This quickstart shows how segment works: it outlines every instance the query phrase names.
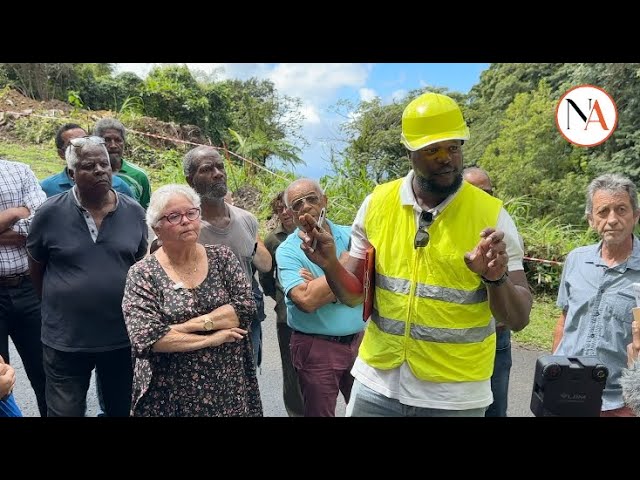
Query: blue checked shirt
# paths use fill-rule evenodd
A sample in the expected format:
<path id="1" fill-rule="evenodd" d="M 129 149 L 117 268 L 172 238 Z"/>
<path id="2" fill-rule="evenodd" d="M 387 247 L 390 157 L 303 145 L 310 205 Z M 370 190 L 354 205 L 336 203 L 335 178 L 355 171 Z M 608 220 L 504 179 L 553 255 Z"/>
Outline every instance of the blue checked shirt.
<path id="1" fill-rule="evenodd" d="M 9 228 L 26 237 L 34 214 L 41 204 L 46 200 L 46 196 L 30 167 L 24 164 L 0 159 L 0 213 L 8 208 L 25 207 L 31 211 L 28 218 L 19 220 Z M 24 246 L 19 247 L 0 245 L 0 277 L 28 273 L 28 262 L 27 251 Z"/>

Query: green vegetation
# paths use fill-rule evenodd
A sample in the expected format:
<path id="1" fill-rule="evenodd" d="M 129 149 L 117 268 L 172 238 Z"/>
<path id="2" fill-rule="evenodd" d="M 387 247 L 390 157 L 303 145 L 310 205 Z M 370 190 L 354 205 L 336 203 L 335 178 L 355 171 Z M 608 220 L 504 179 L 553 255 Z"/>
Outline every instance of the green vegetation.
<path id="1" fill-rule="evenodd" d="M 535 298 L 529 325 L 521 331 L 513 334 L 513 339 L 520 344 L 547 352 L 551 351 L 553 335 L 553 329 L 560 314 L 560 310 L 555 304 L 555 297 L 541 295 Z"/>
<path id="2" fill-rule="evenodd" d="M 38 179 L 43 179 L 62 170 L 63 166 L 63 161 L 58 157 L 53 144 L 49 145 L 36 145 L 26 146 L 0 141 L 0 157 L 6 159 L 14 161 L 19 161 L 30 165 Z"/>
<path id="3" fill-rule="evenodd" d="M 303 162 L 298 153 L 307 143 L 300 133 L 302 124 L 301 101 L 279 93 L 271 81 L 252 78 L 245 81 L 235 80 L 218 81 L 200 73 L 193 74 L 185 65 L 165 65 L 154 67 L 144 80 L 129 72 L 114 75 L 114 64 L 0 63 L 0 88 L 11 87 L 36 100 L 57 100 L 70 103 L 74 107 L 95 111 L 104 110 L 150 117 L 166 122 L 195 127 L 215 145 L 228 144 L 231 150 L 237 152 L 240 148 L 237 137 L 229 133 L 230 128 L 249 143 L 245 149 L 252 155 L 251 160 L 262 165 L 272 156 L 294 164 Z"/>
<path id="4" fill-rule="evenodd" d="M 524 240 L 526 256 L 562 262 L 569 250 L 598 240 L 584 220 L 584 188 L 596 176 L 605 172 L 618 172 L 640 182 L 640 102 L 636 101 L 640 85 L 640 63 L 613 64 L 553 63 L 539 64 L 509 63 L 491 65 L 467 95 L 429 86 L 411 91 L 404 97 L 386 105 L 379 99 L 354 103 L 340 101 L 334 108 L 346 119 L 328 159 L 334 172 L 320 180 L 330 197 L 330 215 L 337 223 L 350 224 L 364 198 L 378 183 L 404 176 L 411 165 L 399 140 L 401 113 L 408 102 L 426 90 L 449 94 L 462 105 L 472 136 L 464 146 L 465 164 L 482 166 L 490 173 L 498 196 L 503 199 Z M 55 129 L 70 118 L 88 128 L 109 109 L 130 129 L 198 143 L 225 146 L 263 167 L 272 158 L 292 167 L 301 162 L 300 151 L 307 143 L 301 134 L 300 100 L 279 93 L 272 82 L 257 79 L 220 81 L 214 76 L 190 71 L 183 65 L 156 66 L 144 80 L 130 73 L 114 75 L 113 64 L 22 64 L 0 63 L 0 102 L 11 87 L 38 101 L 59 100 L 53 109 L 65 105 L 64 118 L 0 117 L 0 155 L 30 164 L 40 179 L 61 169 L 53 144 Z M 555 129 L 554 111 L 558 99 L 569 87 L 587 83 L 604 88 L 616 101 L 619 115 L 618 127 L 608 142 L 593 148 L 578 148 L 566 142 Z M 536 297 L 531 325 L 514 337 L 521 343 L 548 350 L 557 313 L 554 301 L 559 281 L 561 266 L 526 262 L 527 275 Z M 189 146 L 133 133 L 127 137 L 127 158 L 149 170 L 153 189 L 168 182 L 183 182 L 181 160 Z M 270 217 L 269 202 L 295 175 L 286 171 L 276 171 L 274 176 L 231 156 L 227 165 L 229 186 L 234 193 L 250 188 L 257 192 L 252 209 L 264 225 Z"/>

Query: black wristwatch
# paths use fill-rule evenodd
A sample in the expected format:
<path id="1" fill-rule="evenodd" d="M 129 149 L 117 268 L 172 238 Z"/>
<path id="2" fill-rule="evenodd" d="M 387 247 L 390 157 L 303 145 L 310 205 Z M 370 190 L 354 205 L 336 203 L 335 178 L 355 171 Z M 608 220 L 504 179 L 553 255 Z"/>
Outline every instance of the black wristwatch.
<path id="1" fill-rule="evenodd" d="M 499 286 L 506 282 L 508 277 L 508 271 L 505 271 L 505 272 L 499 279 L 495 280 L 489 280 L 482 276 L 481 277 L 482 282 L 486 285 L 493 286 Z"/>

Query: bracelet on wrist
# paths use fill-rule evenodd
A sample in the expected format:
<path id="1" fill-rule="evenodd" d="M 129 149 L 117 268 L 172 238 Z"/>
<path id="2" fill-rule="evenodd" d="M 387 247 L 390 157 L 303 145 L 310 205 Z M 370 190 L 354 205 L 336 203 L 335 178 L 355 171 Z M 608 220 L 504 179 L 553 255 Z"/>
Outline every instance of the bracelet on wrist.
<path id="1" fill-rule="evenodd" d="M 494 286 L 499 286 L 503 284 L 507 281 L 508 275 L 508 271 L 505 271 L 503 275 L 499 278 L 496 280 L 489 280 L 487 279 L 483 276 L 481 276 L 481 280 L 485 285 Z"/>

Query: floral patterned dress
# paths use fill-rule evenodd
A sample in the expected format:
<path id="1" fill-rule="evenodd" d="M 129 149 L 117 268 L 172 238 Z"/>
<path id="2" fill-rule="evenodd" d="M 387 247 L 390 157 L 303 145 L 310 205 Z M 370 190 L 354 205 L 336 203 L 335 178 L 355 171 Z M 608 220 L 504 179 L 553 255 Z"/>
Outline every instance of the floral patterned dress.
<path id="1" fill-rule="evenodd" d="M 243 340 L 188 352 L 158 353 L 152 351 L 153 344 L 169 332 L 170 325 L 182 323 L 226 304 L 232 304 L 239 318 L 241 328 L 248 329 L 256 310 L 251 288 L 238 260 L 228 247 L 221 245 L 205 246 L 208 262 L 208 274 L 204 281 L 194 289 L 178 288 L 168 276 L 154 255 L 150 255 L 131 267 L 128 274 L 122 306 L 134 358 L 134 372 L 131 416 L 170 416 L 175 417 L 194 416 L 262 416 L 262 407 L 249 334 Z"/>

